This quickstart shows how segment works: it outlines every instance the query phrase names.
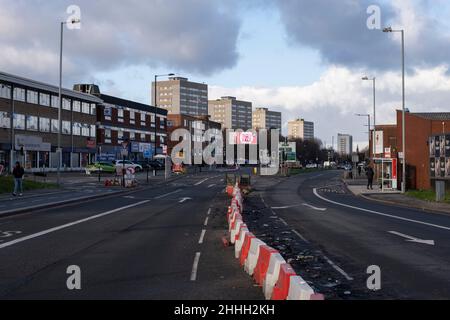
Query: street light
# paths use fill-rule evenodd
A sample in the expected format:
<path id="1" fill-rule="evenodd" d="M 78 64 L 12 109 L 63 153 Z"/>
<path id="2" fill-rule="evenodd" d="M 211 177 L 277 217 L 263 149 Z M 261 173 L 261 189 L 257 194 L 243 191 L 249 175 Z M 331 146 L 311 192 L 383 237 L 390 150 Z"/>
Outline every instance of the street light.
<path id="1" fill-rule="evenodd" d="M 158 99 L 157 94 L 157 79 L 160 77 L 171 77 L 176 75 L 173 73 L 168 73 L 170 74 L 166 74 L 156 75 L 154 77 L 155 81 L 154 82 L 154 105 L 155 109 L 154 113 L 155 127 L 154 134 L 155 132 L 155 140 L 154 144 L 155 146 L 153 154 L 153 161 L 154 159 L 156 154 L 157 142 L 157 120 L 156 122 L 157 114 Z"/>
<path id="2" fill-rule="evenodd" d="M 404 31 L 403 29 L 399 30 L 394 30 L 390 27 L 383 28 L 383 32 L 388 33 L 398 32 L 401 33 L 402 60 L 402 151 L 403 155 L 402 178 L 402 183 L 401 187 L 402 189 L 402 193 L 405 193 L 406 189 L 406 136 L 405 138 L 406 133 L 405 114 L 406 110 L 405 105 L 405 50 Z"/>
<path id="3" fill-rule="evenodd" d="M 61 115 L 62 103 L 62 67 L 63 45 L 63 35 L 64 25 L 70 23 L 67 21 L 61 22 L 60 27 L 60 50 L 59 73 L 59 90 L 58 121 L 58 125 L 57 148 L 58 159 L 57 172 L 57 185 L 60 186 L 60 170 L 62 159 L 61 141 L 62 119 Z M 69 22 L 72 24 L 77 24 L 82 21 L 79 19 L 73 19 Z"/>
<path id="4" fill-rule="evenodd" d="M 368 151 L 368 156 L 370 159 L 370 128 L 371 124 L 370 119 L 370 114 L 355 114 L 356 116 L 363 117 L 367 117 L 368 119 L 368 148 L 369 148 Z"/>

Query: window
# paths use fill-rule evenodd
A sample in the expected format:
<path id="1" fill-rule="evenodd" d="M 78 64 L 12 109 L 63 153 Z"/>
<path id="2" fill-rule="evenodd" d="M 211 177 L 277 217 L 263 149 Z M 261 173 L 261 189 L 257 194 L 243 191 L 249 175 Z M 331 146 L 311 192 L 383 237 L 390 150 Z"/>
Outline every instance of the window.
<path id="1" fill-rule="evenodd" d="M 63 98 L 62 103 L 62 107 L 65 111 L 66 110 L 70 111 L 71 109 L 71 100 L 66 98 Z"/>
<path id="2" fill-rule="evenodd" d="M 62 134 L 67 134 L 68 136 L 71 132 L 70 131 L 70 125 L 71 125 L 70 121 L 62 121 Z"/>
<path id="3" fill-rule="evenodd" d="M 88 103 L 83 102 L 82 105 L 82 113 L 89 114 L 90 114 L 90 104 Z"/>
<path id="4" fill-rule="evenodd" d="M 134 111 L 130 111 L 130 124 L 135 124 L 135 113 Z"/>
<path id="5" fill-rule="evenodd" d="M 91 137 L 95 138 L 96 136 L 96 126 L 94 125 L 90 125 L 90 137 Z"/>
<path id="6" fill-rule="evenodd" d="M 122 109 L 118 109 L 118 122 L 124 122 L 124 110 Z"/>
<path id="7" fill-rule="evenodd" d="M 34 116 L 27 116 L 26 119 L 26 126 L 27 130 L 32 131 L 37 131 L 38 129 L 38 117 Z"/>
<path id="8" fill-rule="evenodd" d="M 54 133 L 58 133 L 59 129 L 58 130 L 59 126 L 58 121 L 57 119 L 51 119 L 51 132 Z"/>
<path id="9" fill-rule="evenodd" d="M 0 128 L 10 128 L 10 118 L 8 113 L 6 112 L 0 112 Z"/>
<path id="10" fill-rule="evenodd" d="M 81 134 L 81 124 L 77 122 L 74 122 L 72 125 L 72 131 L 73 135 L 75 135 L 80 136 Z M 64 127 L 63 130 L 64 132 Z"/>
<path id="11" fill-rule="evenodd" d="M 48 94 L 40 93 L 39 97 L 39 101 L 40 105 L 49 107 L 50 105 L 50 95 Z"/>
<path id="12" fill-rule="evenodd" d="M 25 115 L 19 114 L 14 114 L 13 119 L 14 124 L 14 129 L 25 130 Z"/>
<path id="13" fill-rule="evenodd" d="M 155 127 L 155 115 L 151 115 L 151 127 Z"/>
<path id="14" fill-rule="evenodd" d="M 59 108 L 59 96 L 53 96 L 52 94 L 51 99 L 51 107 L 55 108 Z"/>
<path id="15" fill-rule="evenodd" d="M 43 118 L 42 116 L 39 120 L 39 130 L 42 132 L 50 132 L 50 119 L 48 118 Z"/>
<path id="16" fill-rule="evenodd" d="M 146 114 L 144 113 L 142 113 L 140 119 L 141 117 L 141 126 L 146 126 Z"/>
<path id="17" fill-rule="evenodd" d="M 29 103 L 38 104 L 38 92 L 30 90 L 27 90 L 27 102 Z"/>
<path id="18" fill-rule="evenodd" d="M 81 135 L 84 137 L 89 137 L 90 135 L 90 126 L 87 124 L 83 124 L 81 128 Z"/>
<path id="19" fill-rule="evenodd" d="M 135 132 L 130 132 L 129 135 L 130 140 L 135 140 Z"/>
<path id="20" fill-rule="evenodd" d="M 109 138 L 110 140 L 111 136 L 111 130 L 109 129 L 105 129 L 105 138 Z"/>
<path id="21" fill-rule="evenodd" d="M 11 88 L 5 85 L 1 84 L 0 85 L 0 97 L 8 99 L 12 98 L 11 97 Z"/>
<path id="22" fill-rule="evenodd" d="M 119 142 L 123 140 L 124 140 L 125 136 L 124 135 L 124 131 L 120 130 L 118 132 L 118 138 Z"/>
<path id="23" fill-rule="evenodd" d="M 81 110 L 81 105 L 80 101 L 78 101 L 74 100 L 73 103 L 72 108 L 73 112 L 80 112 Z"/>
<path id="24" fill-rule="evenodd" d="M 165 144 L 165 137 L 161 136 L 160 137 L 160 144 Z"/>
<path id="25" fill-rule="evenodd" d="M 25 89 L 21 88 L 14 88 L 14 100 L 18 101 L 22 101 L 25 102 Z"/>
<path id="26" fill-rule="evenodd" d="M 90 113 L 92 115 L 96 115 L 96 104 L 94 103 L 91 104 Z"/>
<path id="27" fill-rule="evenodd" d="M 140 136 L 141 141 L 146 141 L 146 137 L 145 133 L 141 133 Z"/>

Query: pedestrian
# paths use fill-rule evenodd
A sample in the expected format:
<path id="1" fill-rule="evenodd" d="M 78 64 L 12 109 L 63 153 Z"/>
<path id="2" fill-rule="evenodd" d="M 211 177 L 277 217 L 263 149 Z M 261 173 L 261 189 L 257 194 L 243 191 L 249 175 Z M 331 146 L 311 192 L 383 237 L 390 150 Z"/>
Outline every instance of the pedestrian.
<path id="1" fill-rule="evenodd" d="M 367 189 L 369 189 L 373 190 L 373 185 L 374 171 L 372 167 L 370 166 L 368 166 L 366 170 L 367 179 L 368 179 Z"/>
<path id="2" fill-rule="evenodd" d="M 14 189 L 13 196 L 17 196 L 18 192 L 20 197 L 21 196 L 23 195 L 23 185 L 22 183 L 24 174 L 24 170 L 22 166 L 21 166 L 19 162 L 16 162 L 16 164 L 13 170 L 14 184 Z"/>
<path id="3" fill-rule="evenodd" d="M 360 165 L 358 165 L 358 175 L 360 178 L 361 174 L 362 169 Z"/>

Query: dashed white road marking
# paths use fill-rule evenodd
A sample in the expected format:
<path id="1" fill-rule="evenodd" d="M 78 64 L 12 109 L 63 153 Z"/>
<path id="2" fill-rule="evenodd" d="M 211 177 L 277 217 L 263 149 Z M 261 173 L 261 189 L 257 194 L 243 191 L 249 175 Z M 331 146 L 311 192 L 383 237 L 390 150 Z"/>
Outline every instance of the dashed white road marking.
<path id="1" fill-rule="evenodd" d="M 448 230 L 450 231 L 450 227 L 447 227 L 439 225 L 429 223 L 417 220 L 410 219 L 397 216 L 383 213 L 367 209 L 357 207 L 345 204 L 330 200 L 318 194 L 317 189 L 318 188 L 314 188 L 313 193 L 319 198 L 327 202 L 337 205 L 353 209 L 370 213 L 395 219 L 411 222 L 428 226 L 441 229 Z"/>
<path id="2" fill-rule="evenodd" d="M 349 281 L 355 280 L 353 278 L 346 273 L 343 269 L 338 266 L 332 261 L 327 257 L 325 256 L 323 256 L 326 261 L 337 271 L 342 275 Z"/>
<path id="3" fill-rule="evenodd" d="M 284 219 L 280 217 L 279 220 L 286 226 L 288 226 L 288 224 Z"/>
<path id="4" fill-rule="evenodd" d="M 290 230 L 294 233 L 302 240 L 306 243 L 309 243 L 309 241 L 300 234 L 297 230 L 293 229 L 294 230 Z"/>
<path id="5" fill-rule="evenodd" d="M 204 224 L 204 226 L 207 226 L 208 224 L 209 217 L 206 217 Z"/>
<path id="6" fill-rule="evenodd" d="M 166 194 L 164 194 L 156 197 L 153 199 L 161 199 L 173 194 L 183 191 L 180 189 Z"/>
<path id="7" fill-rule="evenodd" d="M 121 211 L 141 205 L 149 202 L 149 200 L 145 200 L 140 202 L 129 205 L 111 210 L 106 212 L 95 215 L 79 220 L 49 229 L 23 237 L 4 243 L 0 245 L 0 249 L 2 249 L 31 239 L 35 238 L 57 231 L 76 225 L 92 220 L 112 214 Z"/>
<path id="8" fill-rule="evenodd" d="M 201 252 L 197 252 L 195 256 L 190 279 L 192 281 L 196 281 L 197 275 L 198 266 L 200 258 Z"/>
<path id="9" fill-rule="evenodd" d="M 211 213 L 211 208 L 209 208 L 207 212 L 207 215 L 210 215 Z"/>
<path id="10" fill-rule="evenodd" d="M 204 182 L 208 180 L 210 178 L 205 178 L 207 179 L 204 179 L 194 184 L 194 186 L 196 186 L 200 185 Z"/>
<path id="11" fill-rule="evenodd" d="M 212 184 L 207 187 L 210 188 L 211 188 L 215 186 L 217 184 Z"/>
<path id="12" fill-rule="evenodd" d="M 199 241 L 198 243 L 201 244 L 203 243 L 205 234 L 206 233 L 206 229 L 203 229 L 200 236 Z"/>

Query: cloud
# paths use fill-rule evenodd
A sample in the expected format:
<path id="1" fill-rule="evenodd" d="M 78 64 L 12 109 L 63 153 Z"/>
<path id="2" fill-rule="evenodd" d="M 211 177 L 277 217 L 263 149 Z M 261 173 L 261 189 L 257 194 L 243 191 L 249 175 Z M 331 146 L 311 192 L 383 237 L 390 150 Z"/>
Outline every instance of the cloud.
<path id="1" fill-rule="evenodd" d="M 235 96 L 239 99 L 252 101 L 254 107 L 266 107 L 283 113 L 283 120 L 284 126 L 290 119 L 303 118 L 315 122 L 315 130 L 317 137 L 331 145 L 332 137 L 340 133 L 348 133 L 354 135 L 354 140 L 359 142 L 360 149 L 365 146 L 361 141 L 367 141 L 367 118 L 355 117 L 356 113 L 366 113 L 373 114 L 372 86 L 370 82 L 360 80 L 364 70 L 355 70 L 340 66 L 332 66 L 315 82 L 307 86 L 257 87 L 249 86 L 237 88 L 228 88 L 216 86 L 210 86 L 209 97 L 213 99 L 227 95 Z M 449 68 L 443 65 L 432 68 L 415 68 L 412 73 L 406 77 L 406 106 L 413 112 L 429 112 L 448 111 L 448 101 L 450 101 L 450 81 Z M 396 109 L 400 109 L 402 104 L 401 93 L 401 77 L 399 72 L 386 71 L 380 74 L 377 79 L 377 124 L 391 124 L 396 122 Z"/>
<path id="2" fill-rule="evenodd" d="M 97 72 L 106 72 L 128 66 L 137 66 L 141 65 L 171 68 L 186 72 L 208 75 L 234 66 L 238 60 L 237 41 L 241 22 L 231 10 L 234 1 L 215 0 L 211 1 L 193 0 L 153 0 L 147 1 L 137 0 L 121 1 L 99 0 L 94 1 L 80 0 L 76 4 L 81 7 L 82 30 L 65 30 L 64 57 L 65 74 L 70 78 L 79 80 Z M 0 62 L 0 69 L 9 72 L 22 74 L 43 80 L 50 78 L 54 82 L 58 74 L 59 44 L 59 22 L 67 20 L 66 8 L 74 2 L 70 0 L 50 1 L 2 0 L 0 11 L 0 48 L 2 55 Z"/>
<path id="3" fill-rule="evenodd" d="M 375 4 L 373 0 L 342 0 L 338 1 L 328 0 L 275 0 L 281 13 L 281 20 L 284 25 L 289 40 L 298 45 L 310 47 L 318 50 L 325 62 L 354 68 L 364 67 L 370 69 L 382 70 L 399 68 L 400 60 L 400 44 L 398 34 L 387 35 L 378 30 L 369 30 L 365 24 L 369 15 L 365 12 L 369 6 Z M 407 63 L 408 67 L 423 66 L 435 66 L 450 62 L 450 36 L 431 10 L 432 6 L 445 4 L 440 0 L 435 1 L 421 0 L 401 0 L 397 1 L 382 1 L 379 5 L 381 9 L 381 26 L 391 25 L 395 28 L 405 28 Z"/>

